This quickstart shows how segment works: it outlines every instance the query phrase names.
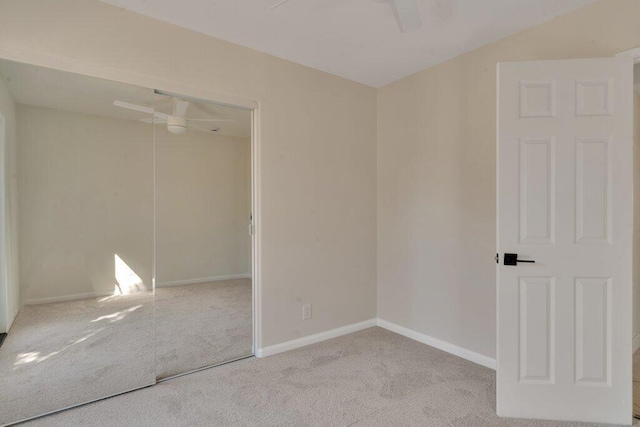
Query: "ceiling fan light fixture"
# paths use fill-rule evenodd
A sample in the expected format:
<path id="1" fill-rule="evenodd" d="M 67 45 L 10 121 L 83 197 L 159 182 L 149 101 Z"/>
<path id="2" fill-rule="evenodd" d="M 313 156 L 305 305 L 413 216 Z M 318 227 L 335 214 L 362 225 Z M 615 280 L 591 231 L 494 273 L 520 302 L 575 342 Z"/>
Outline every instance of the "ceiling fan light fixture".
<path id="1" fill-rule="evenodd" d="M 187 130 L 187 121 L 185 117 L 169 116 L 167 119 L 167 130 L 172 133 L 177 135 L 184 134 Z"/>

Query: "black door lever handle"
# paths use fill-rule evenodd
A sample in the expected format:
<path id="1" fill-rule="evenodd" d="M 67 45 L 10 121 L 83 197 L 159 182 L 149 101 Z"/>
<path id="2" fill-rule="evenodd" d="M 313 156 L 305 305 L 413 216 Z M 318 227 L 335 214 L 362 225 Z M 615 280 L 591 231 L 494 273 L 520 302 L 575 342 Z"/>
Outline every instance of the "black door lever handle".
<path id="1" fill-rule="evenodd" d="M 533 260 L 521 260 L 517 259 L 518 255 L 519 254 L 509 253 L 505 253 L 504 256 L 504 265 L 515 266 L 516 266 L 518 262 L 525 263 L 535 263 L 535 261 Z"/>

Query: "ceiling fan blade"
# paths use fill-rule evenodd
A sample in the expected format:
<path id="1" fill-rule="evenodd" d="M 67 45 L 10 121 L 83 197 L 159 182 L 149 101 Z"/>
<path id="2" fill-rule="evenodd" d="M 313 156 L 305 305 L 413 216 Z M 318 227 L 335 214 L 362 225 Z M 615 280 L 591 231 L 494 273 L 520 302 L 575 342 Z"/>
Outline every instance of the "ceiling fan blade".
<path id="1" fill-rule="evenodd" d="M 422 21 L 419 9 L 417 4 L 417 0 L 391 0 L 390 4 L 393 13 L 401 32 L 404 33 L 408 31 L 417 29 L 422 26 Z"/>
<path id="2" fill-rule="evenodd" d="M 172 97 L 164 96 L 164 95 L 160 98 L 156 98 L 154 101 L 154 107 L 156 108 L 164 106 L 168 106 L 173 104 Z"/>
<path id="3" fill-rule="evenodd" d="M 113 102 L 113 105 L 120 107 L 145 113 L 149 114 L 153 114 L 154 113 L 154 109 L 150 107 L 143 106 L 117 100 Z"/>
<path id="4" fill-rule="evenodd" d="M 158 124 L 162 123 L 166 123 L 166 119 L 164 118 L 159 117 L 156 115 L 155 117 L 151 118 L 152 117 L 141 119 L 139 120 L 142 122 L 149 123 L 149 124 L 153 123 Z"/>
<path id="5" fill-rule="evenodd" d="M 270 7 L 271 11 L 272 10 L 287 2 L 288 1 L 290 0 L 280 0 L 280 1 Z"/>
<path id="6" fill-rule="evenodd" d="M 173 115 L 176 116 L 181 117 L 185 117 L 189 103 L 188 101 L 183 100 L 179 98 L 173 98 Z"/>
<path id="7" fill-rule="evenodd" d="M 200 126 L 194 125 L 196 124 L 189 123 L 188 126 L 190 128 L 192 128 L 207 132 L 213 132 L 213 130 L 208 128 L 205 128 Z M 217 128 L 215 128 L 216 130 L 217 132 Z"/>
<path id="8" fill-rule="evenodd" d="M 158 119 L 165 120 L 167 119 L 168 115 L 160 112 L 155 112 L 153 108 L 116 100 L 113 105 L 124 108 L 144 113 L 148 114 L 152 114 Z M 149 123 L 151 123 L 151 119 L 149 117 Z M 156 123 L 158 123 L 157 119 Z"/>
<path id="9" fill-rule="evenodd" d="M 234 122 L 238 120 L 232 119 L 223 118 L 217 119 L 212 119 L 208 118 L 204 119 L 189 119 L 191 118 L 187 119 L 190 122 Z"/>

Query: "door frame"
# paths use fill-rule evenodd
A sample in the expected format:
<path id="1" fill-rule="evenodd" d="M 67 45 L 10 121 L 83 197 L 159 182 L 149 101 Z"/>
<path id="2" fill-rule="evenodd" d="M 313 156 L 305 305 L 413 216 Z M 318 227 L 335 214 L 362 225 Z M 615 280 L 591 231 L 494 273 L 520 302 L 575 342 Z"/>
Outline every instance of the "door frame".
<path id="1" fill-rule="evenodd" d="M 6 173 L 7 138 L 6 123 L 6 118 L 0 112 L 0 333 L 8 333 L 10 327 L 12 322 L 11 313 L 13 304 L 10 303 L 8 267 L 9 266 L 7 252 L 7 228 Z"/>
<path id="2" fill-rule="evenodd" d="M 616 56 L 619 57 L 628 57 L 632 58 L 634 66 L 635 65 L 640 63 L 640 46 L 632 49 L 618 53 Z M 630 337 L 631 343 L 631 347 L 633 353 L 635 349 L 634 342 L 635 337 L 633 335 L 633 310 L 632 312 L 632 316 L 630 320 L 631 323 L 632 337 Z M 632 395 L 631 397 L 632 403 L 634 398 L 633 394 L 634 392 L 632 386 Z M 632 409 L 631 417 L 632 421 L 634 418 L 634 414 Z M 635 168 L 640 167 L 640 165 L 634 165 L 634 171 L 635 173 Z M 640 185 L 634 181 L 633 185 Z M 636 309 L 640 308 L 640 307 L 634 307 Z M 635 111 L 634 113 L 634 120 L 635 118 Z M 633 363 L 633 356 L 632 358 L 632 365 Z M 632 373 L 633 371 L 633 365 L 632 367 Z M 630 380 L 633 381 L 633 378 Z M 635 87 L 635 81 L 634 84 Z"/>
<path id="3" fill-rule="evenodd" d="M 252 251 L 253 340 L 253 355 L 262 347 L 262 256 L 262 223 L 261 194 L 261 102 L 257 99 L 250 99 L 210 90 L 189 82 L 166 79 L 94 64 L 65 57 L 61 57 L 38 51 L 18 49 L 0 44 L 0 59 L 12 61 L 118 82 L 170 93 L 182 94 L 187 97 L 252 111 L 251 164 L 251 199 L 253 219 Z"/>
<path id="4" fill-rule="evenodd" d="M 499 92 L 496 92 L 496 156 L 496 168 L 495 172 L 496 180 L 496 266 L 496 329 L 496 375 L 500 365 L 498 348 L 499 344 L 499 337 L 498 333 L 499 325 L 499 291 L 498 289 L 500 273 L 499 269 L 500 265 L 499 241 L 499 205 L 500 201 L 499 190 L 499 140 L 498 136 L 499 128 Z M 633 60 L 633 65 L 640 63 L 640 46 L 635 48 L 618 53 L 614 57 L 631 57 Z M 496 88 L 499 88 L 499 74 L 497 71 L 496 76 Z M 628 320 L 631 325 L 631 330 L 633 327 L 633 316 Z M 633 349 L 633 335 L 629 339 Z M 633 418 L 633 412 L 628 416 L 632 422 Z M 632 395 L 630 400 L 633 401 L 633 389 L 631 388 Z M 497 387 L 496 389 L 496 399 L 497 397 Z"/>
<path id="5" fill-rule="evenodd" d="M 633 58 L 634 64 L 639 63 L 640 63 L 640 47 L 639 47 L 618 53 L 616 56 L 629 57 Z"/>

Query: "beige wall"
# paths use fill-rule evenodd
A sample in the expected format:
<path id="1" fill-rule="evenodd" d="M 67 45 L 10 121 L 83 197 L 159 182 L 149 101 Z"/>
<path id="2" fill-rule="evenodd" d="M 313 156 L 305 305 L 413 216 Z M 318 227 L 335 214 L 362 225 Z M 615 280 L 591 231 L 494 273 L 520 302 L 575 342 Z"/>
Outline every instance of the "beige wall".
<path id="1" fill-rule="evenodd" d="M 496 64 L 501 61 L 510 61 L 612 56 L 617 53 L 640 45 L 640 2 L 633 0 L 602 0 L 574 12 L 415 74 L 379 89 L 378 94 L 378 317 L 491 357 L 495 356 L 495 321 L 496 179 Z"/>
<path id="2" fill-rule="evenodd" d="M 19 309 L 20 305 L 19 279 L 18 252 L 17 179 L 17 142 L 15 102 L 5 83 L 4 78 L 0 72 L 0 113 L 3 117 L 5 122 L 5 153 L 0 152 L 0 157 L 4 166 L 5 202 L 4 210 L 0 216 L 5 223 L 6 244 L 5 252 L 7 256 L 7 295 L 8 323 L 3 318 L 0 322 L 0 332 L 5 332 L 9 328 Z"/>
<path id="3" fill-rule="evenodd" d="M 19 147 L 18 164 L 19 177 L 20 287 L 25 303 L 45 302 L 57 298 L 76 298 L 113 293 L 115 284 L 115 255 L 119 256 L 141 279 L 146 289 L 151 289 L 153 250 L 153 130 L 151 125 L 141 123 L 38 107 L 18 105 L 17 114 Z"/>
<path id="4" fill-rule="evenodd" d="M 236 138 L 201 132 L 190 131 L 183 135 L 175 135 L 168 132 L 165 127 L 157 126 L 156 133 L 156 285 L 161 286 L 172 283 L 239 275 L 251 276 L 251 240 L 248 230 L 250 210 L 250 184 L 251 142 L 249 138 Z"/>
<path id="5" fill-rule="evenodd" d="M 204 90 L 260 101 L 261 116 L 259 161 L 260 165 L 262 224 L 261 230 L 262 293 L 258 302 L 261 307 L 262 347 L 376 317 L 376 93 L 375 89 L 245 48 L 131 13 L 95 0 L 5 0 L 0 3 L 0 50 L 24 53 L 45 52 L 51 61 L 65 60 L 61 67 L 70 70 L 90 66 L 96 75 L 118 75 L 118 71 L 140 78 L 149 77 L 179 91 L 181 87 L 200 87 Z M 313 303 L 313 319 L 301 321 L 302 303 Z M 143 81 L 131 79 L 127 82 L 144 85 Z"/>

